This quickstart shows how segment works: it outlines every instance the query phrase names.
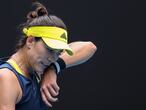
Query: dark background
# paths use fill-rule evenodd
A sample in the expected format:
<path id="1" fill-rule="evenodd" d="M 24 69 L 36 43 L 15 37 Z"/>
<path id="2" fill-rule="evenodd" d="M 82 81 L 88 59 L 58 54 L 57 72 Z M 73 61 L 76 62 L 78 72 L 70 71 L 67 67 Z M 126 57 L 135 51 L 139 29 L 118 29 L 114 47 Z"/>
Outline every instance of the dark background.
<path id="1" fill-rule="evenodd" d="M 67 69 L 58 77 L 58 83 L 61 88 L 59 98 L 59 102 L 55 103 L 53 107 L 54 110 L 134 110 L 132 109 L 141 110 L 145 110 L 146 100 L 146 91 L 145 86 L 146 82 L 145 77 L 145 59 L 146 53 L 145 44 L 146 38 L 145 31 L 146 19 L 145 12 L 146 14 L 146 9 L 145 3 L 138 0 L 72 0 L 38 0 L 42 3 L 53 13 L 63 19 L 67 26 L 69 30 L 70 42 L 79 40 L 86 41 L 92 41 L 98 48 L 98 50 L 94 56 L 87 62 L 81 65 Z M 30 0 L 7 0 L 1 1 L 0 12 L 0 34 L 1 32 L 0 41 L 0 57 L 8 56 L 12 54 L 15 46 L 16 40 L 19 36 L 18 35 L 17 28 L 19 24 L 26 21 L 25 15 L 30 11 L 31 4 Z"/>

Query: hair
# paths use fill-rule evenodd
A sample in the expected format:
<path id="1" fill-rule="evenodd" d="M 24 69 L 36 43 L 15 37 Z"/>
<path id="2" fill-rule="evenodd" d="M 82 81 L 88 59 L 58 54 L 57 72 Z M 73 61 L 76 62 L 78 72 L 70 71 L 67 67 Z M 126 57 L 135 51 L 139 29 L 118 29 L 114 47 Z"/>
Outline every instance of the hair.
<path id="1" fill-rule="evenodd" d="M 58 17 L 54 15 L 50 14 L 49 13 L 46 8 L 45 6 L 38 2 L 34 2 L 33 1 L 32 6 L 36 8 L 34 10 L 29 12 L 27 15 L 27 21 L 19 26 L 21 33 L 23 29 L 23 28 L 27 28 L 33 26 L 53 26 L 62 28 L 66 30 L 67 30 L 67 28 L 63 21 Z M 22 48 L 23 48 L 26 43 L 27 38 L 22 32 L 22 35 L 20 39 L 19 39 L 17 44 L 16 45 L 16 51 L 17 51 Z M 35 37 L 35 40 L 38 41 L 42 38 L 39 37 Z"/>

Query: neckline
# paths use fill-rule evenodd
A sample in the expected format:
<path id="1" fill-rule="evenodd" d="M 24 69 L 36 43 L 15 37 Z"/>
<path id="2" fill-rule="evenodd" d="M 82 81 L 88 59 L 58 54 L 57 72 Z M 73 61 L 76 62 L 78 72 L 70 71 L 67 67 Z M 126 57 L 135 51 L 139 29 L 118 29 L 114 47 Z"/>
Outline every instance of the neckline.
<path id="1" fill-rule="evenodd" d="M 31 80 L 33 79 L 33 75 L 30 75 L 30 77 L 27 77 L 22 71 L 18 65 L 15 60 L 11 59 L 7 60 L 7 64 L 8 62 L 19 74 L 28 79 Z M 38 82 L 40 82 L 40 79 L 37 77 L 36 77 Z"/>
<path id="2" fill-rule="evenodd" d="M 10 66 L 13 66 L 15 70 L 23 76 L 26 76 L 24 77 L 28 78 L 22 71 L 18 65 L 13 59 L 10 59 L 6 61 L 10 64 L 12 65 Z"/>

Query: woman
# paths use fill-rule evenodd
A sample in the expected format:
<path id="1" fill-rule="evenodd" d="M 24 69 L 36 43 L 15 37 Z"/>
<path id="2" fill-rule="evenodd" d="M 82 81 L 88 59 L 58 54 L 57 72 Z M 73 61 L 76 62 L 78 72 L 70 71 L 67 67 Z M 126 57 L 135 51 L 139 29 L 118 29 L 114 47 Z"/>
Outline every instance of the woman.
<path id="1" fill-rule="evenodd" d="M 0 110 L 40 110 L 48 110 L 48 106 L 52 106 L 50 102 L 54 102 L 58 99 L 54 97 L 57 96 L 59 92 L 59 88 L 56 82 L 56 74 L 62 69 L 77 65 L 86 61 L 93 55 L 96 50 L 96 46 L 90 42 L 75 42 L 68 45 L 67 42 L 68 39 L 66 26 L 61 19 L 53 15 L 49 15 L 46 9 L 43 5 L 39 3 L 35 3 L 36 8 L 35 11 L 30 12 L 27 16 L 27 22 L 23 24 L 21 28 L 22 28 L 23 36 L 18 43 L 16 52 L 7 60 L 2 60 L 0 66 Z M 39 80 L 41 80 L 41 88 L 39 85 Z"/>

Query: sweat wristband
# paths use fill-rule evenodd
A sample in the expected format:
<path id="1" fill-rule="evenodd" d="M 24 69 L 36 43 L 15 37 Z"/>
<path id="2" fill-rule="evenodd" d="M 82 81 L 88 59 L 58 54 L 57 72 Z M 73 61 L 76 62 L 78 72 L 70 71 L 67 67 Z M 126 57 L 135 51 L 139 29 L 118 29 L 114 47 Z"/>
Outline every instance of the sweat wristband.
<path id="1" fill-rule="evenodd" d="M 60 71 L 65 69 L 66 67 L 66 65 L 63 59 L 62 58 L 58 58 L 58 60 L 54 63 L 52 63 L 52 65 L 55 69 L 57 74 L 59 74 Z"/>

